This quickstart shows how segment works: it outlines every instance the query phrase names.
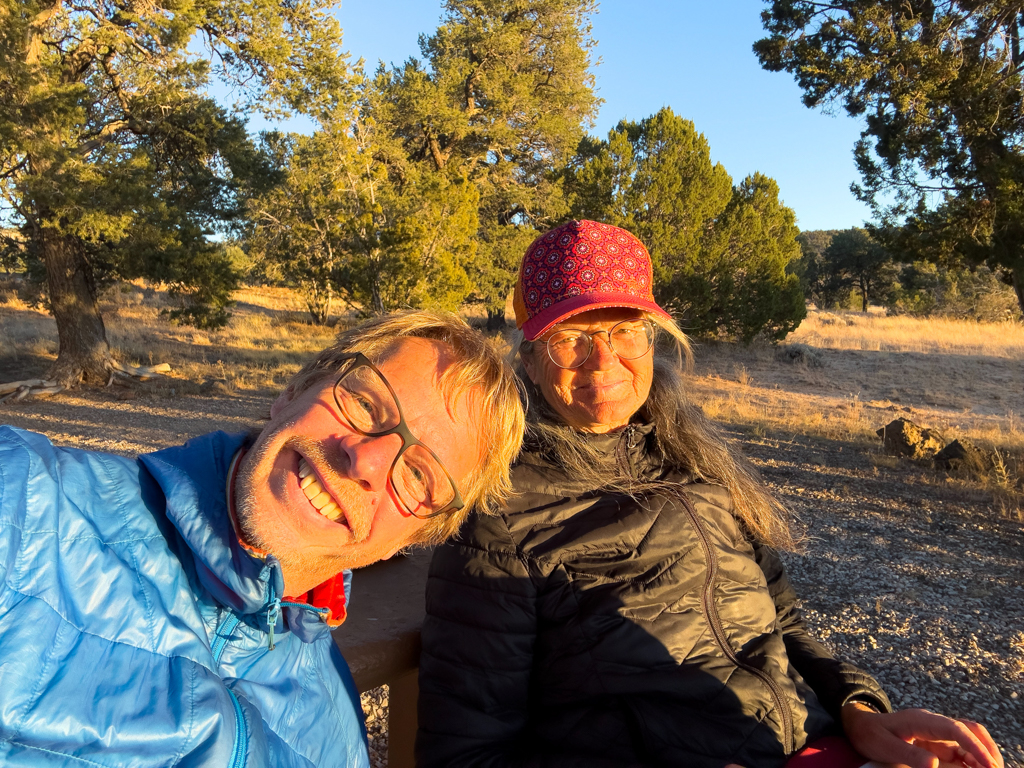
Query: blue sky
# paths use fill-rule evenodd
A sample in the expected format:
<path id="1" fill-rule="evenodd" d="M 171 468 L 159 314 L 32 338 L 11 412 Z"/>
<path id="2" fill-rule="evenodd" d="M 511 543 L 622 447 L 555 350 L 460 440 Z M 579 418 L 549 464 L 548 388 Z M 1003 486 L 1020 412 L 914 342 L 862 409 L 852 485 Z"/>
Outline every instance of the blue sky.
<path id="1" fill-rule="evenodd" d="M 801 230 L 835 229 L 861 225 L 871 214 L 849 191 L 850 183 L 858 179 L 851 152 L 861 129 L 859 122 L 843 114 L 829 115 L 802 106 L 799 90 L 789 74 L 762 71 L 750 47 L 763 34 L 759 16 L 762 0 L 604 0 L 591 22 L 600 64 L 594 69 L 599 96 L 605 100 L 593 131 L 602 138 L 621 118 L 640 120 L 666 105 L 693 122 L 709 141 L 713 160 L 722 163 L 736 181 L 757 170 L 777 180 L 782 200 L 795 210 Z M 418 53 L 418 35 L 436 30 L 441 14 L 441 0 L 342 0 L 337 16 L 344 31 L 344 46 L 355 60 L 363 57 L 370 72 L 379 60 L 397 64 Z"/>

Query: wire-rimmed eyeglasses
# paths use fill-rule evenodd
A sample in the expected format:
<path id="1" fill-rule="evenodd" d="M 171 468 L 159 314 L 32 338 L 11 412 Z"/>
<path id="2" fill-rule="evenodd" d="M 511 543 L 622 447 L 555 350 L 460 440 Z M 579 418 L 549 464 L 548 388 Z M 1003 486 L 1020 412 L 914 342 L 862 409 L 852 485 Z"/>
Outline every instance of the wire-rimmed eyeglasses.
<path id="1" fill-rule="evenodd" d="M 655 324 L 646 318 L 633 318 L 616 323 L 610 329 L 590 332 L 580 329 L 567 328 L 558 331 L 544 341 L 549 357 L 556 366 L 565 369 L 572 369 L 580 367 L 589 359 L 594 347 L 594 337 L 604 334 L 611 350 L 621 359 L 630 360 L 642 357 L 652 348 L 655 335 Z"/>
<path id="2" fill-rule="evenodd" d="M 433 451 L 413 436 L 408 427 L 397 397 L 384 375 L 360 352 L 346 356 L 352 361 L 342 372 L 333 389 L 335 400 L 346 422 L 355 432 L 368 437 L 382 437 L 393 434 L 401 436 L 402 444 L 388 472 L 388 481 L 399 503 L 411 515 L 418 518 L 430 518 L 446 512 L 461 509 L 464 503 L 453 478 Z"/>

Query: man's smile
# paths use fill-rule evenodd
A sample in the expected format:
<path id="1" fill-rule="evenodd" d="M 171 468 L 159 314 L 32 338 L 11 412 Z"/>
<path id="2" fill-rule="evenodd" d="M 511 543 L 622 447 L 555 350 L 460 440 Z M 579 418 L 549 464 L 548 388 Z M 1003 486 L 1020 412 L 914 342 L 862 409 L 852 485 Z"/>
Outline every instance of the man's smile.
<path id="1" fill-rule="evenodd" d="M 299 457 L 299 485 L 311 505 L 323 516 L 334 522 L 342 520 L 344 516 L 340 508 L 329 492 L 325 490 L 313 470 L 304 458 Z"/>

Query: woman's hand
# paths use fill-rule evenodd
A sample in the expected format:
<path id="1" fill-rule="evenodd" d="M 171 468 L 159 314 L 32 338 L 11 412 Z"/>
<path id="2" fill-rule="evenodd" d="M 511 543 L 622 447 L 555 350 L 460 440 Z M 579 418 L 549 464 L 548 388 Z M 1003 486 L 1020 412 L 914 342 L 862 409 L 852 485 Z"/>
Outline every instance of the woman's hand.
<path id="1" fill-rule="evenodd" d="M 904 710 L 889 714 L 880 714 L 860 702 L 852 702 L 842 707 L 841 716 L 845 733 L 852 746 L 864 757 L 880 762 L 901 764 L 915 768 L 938 768 L 942 764 L 964 765 L 968 768 L 1004 768 L 1004 761 L 997 746 L 983 725 L 971 721 L 946 717 L 921 709 Z"/>

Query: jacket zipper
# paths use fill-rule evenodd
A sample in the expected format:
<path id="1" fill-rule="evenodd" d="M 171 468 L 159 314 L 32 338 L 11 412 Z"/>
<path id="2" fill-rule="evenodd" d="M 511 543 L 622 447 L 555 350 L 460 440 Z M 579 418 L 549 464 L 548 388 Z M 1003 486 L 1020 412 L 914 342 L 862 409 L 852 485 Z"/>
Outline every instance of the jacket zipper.
<path id="1" fill-rule="evenodd" d="M 228 639 L 240 621 L 240 617 L 229 610 L 227 618 L 224 619 L 215 631 L 216 639 L 211 649 L 215 663 L 219 664 L 220 660 L 227 645 Z"/>
<path id="2" fill-rule="evenodd" d="M 782 719 L 783 745 L 787 755 L 793 753 L 792 714 L 781 690 L 770 675 L 741 661 L 729 644 L 724 632 L 714 601 L 713 590 L 718 566 L 717 559 L 695 509 L 685 495 L 680 492 L 679 497 L 698 535 L 704 554 L 707 567 L 707 575 L 702 594 L 702 600 L 707 620 L 718 645 L 722 651 L 733 664 L 756 677 L 768 690 Z"/>
<path id="3" fill-rule="evenodd" d="M 235 737 L 228 768 L 241 768 L 246 764 L 248 749 L 248 735 L 245 725 L 243 711 L 235 693 L 225 684 L 233 705 L 235 716 Z M 219 664 L 227 645 L 229 637 L 240 622 L 240 617 L 233 612 L 229 610 L 227 616 L 220 624 L 215 631 L 216 639 L 211 648 L 215 664 Z"/>
<path id="4" fill-rule="evenodd" d="M 246 765 L 248 749 L 248 734 L 245 725 L 244 717 L 242 708 L 234 692 L 228 687 L 228 691 L 234 707 L 235 715 L 235 739 L 229 764 L 229 768 L 242 768 Z"/>

